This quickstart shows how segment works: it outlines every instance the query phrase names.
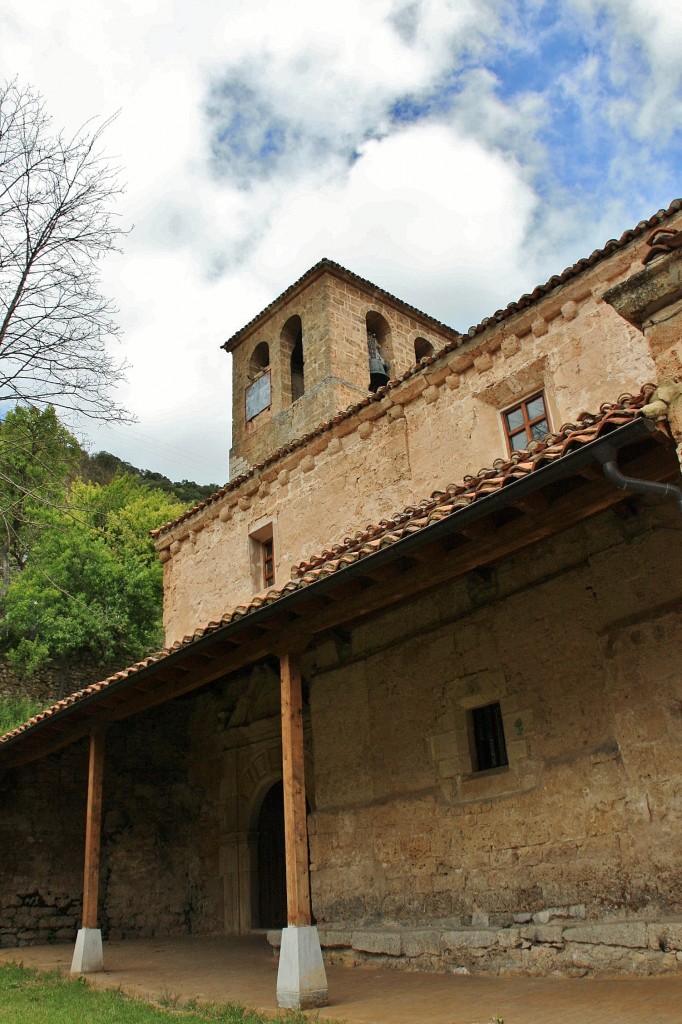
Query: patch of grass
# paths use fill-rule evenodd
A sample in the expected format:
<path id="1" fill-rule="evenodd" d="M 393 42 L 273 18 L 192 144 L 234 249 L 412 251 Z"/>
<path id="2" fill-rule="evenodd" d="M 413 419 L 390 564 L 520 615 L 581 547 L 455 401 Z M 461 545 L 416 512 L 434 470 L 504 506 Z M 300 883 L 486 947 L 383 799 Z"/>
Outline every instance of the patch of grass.
<path id="1" fill-rule="evenodd" d="M 25 696 L 12 697 L 0 695 L 0 736 L 4 735 L 25 722 L 43 709 L 41 704 Z"/>
<path id="2" fill-rule="evenodd" d="M 200 1003 L 195 999 L 186 1000 L 166 990 L 155 1004 L 127 995 L 119 989 L 95 989 L 82 978 L 72 979 L 58 972 L 39 972 L 15 962 L 0 965 L 0 1024 L 216 1024 L 272 1024 L 272 1019 L 233 1003 Z M 280 1019 L 289 1024 L 312 1024 L 304 1014 L 291 1011 Z M 314 1017 L 314 1024 L 332 1024 Z"/>

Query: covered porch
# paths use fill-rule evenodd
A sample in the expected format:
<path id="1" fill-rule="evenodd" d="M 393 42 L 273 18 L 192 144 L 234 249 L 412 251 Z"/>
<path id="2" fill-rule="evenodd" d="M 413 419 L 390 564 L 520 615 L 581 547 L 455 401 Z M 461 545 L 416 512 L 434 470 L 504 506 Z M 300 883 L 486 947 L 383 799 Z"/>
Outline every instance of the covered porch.
<path id="1" fill-rule="evenodd" d="M 549 574 L 548 588 L 560 586 L 554 551 L 545 568 L 538 545 L 615 508 L 614 519 L 600 519 L 604 595 L 614 595 L 618 637 L 632 617 L 612 567 L 622 546 L 640 536 L 657 544 L 679 525 L 669 501 L 648 524 L 619 526 L 622 494 L 603 476 L 600 465 L 617 460 L 629 477 L 660 483 L 677 479 L 678 464 L 668 436 L 620 405 L 567 436 L 550 458 L 481 476 L 466 494 L 460 489 L 437 494 L 339 555 L 305 566 L 299 579 L 207 626 L 174 648 L 66 700 L 5 740 L 0 755 L 16 817 L 63 861 L 66 836 L 73 870 L 62 886 L 75 900 L 85 844 L 81 947 L 73 961 L 78 971 L 97 971 L 96 981 L 152 992 L 180 989 L 180 996 L 231 999 L 259 1007 L 329 1005 L 329 1014 L 349 1020 L 485 1021 L 493 1014 L 524 1021 L 560 1019 L 556 1001 L 562 992 L 584 998 L 585 1008 L 572 1005 L 563 1020 L 607 1020 L 606 1006 L 617 1006 L 621 1023 L 627 999 L 603 980 L 486 978 L 459 973 L 457 956 L 442 975 L 327 966 L 327 982 L 311 917 L 306 800 L 306 718 L 312 700 L 320 764 L 310 791 L 315 844 L 326 855 L 313 865 L 313 912 L 328 925 L 353 918 L 363 928 L 380 904 L 385 919 L 408 927 L 442 919 L 446 929 L 462 910 L 475 928 L 489 912 L 473 899 L 516 871 L 513 912 L 575 903 L 576 884 L 547 858 L 536 873 L 548 882 L 524 894 L 525 869 L 514 850 L 546 844 L 548 856 L 559 847 L 559 832 L 544 840 L 546 806 L 539 807 L 530 844 L 525 841 L 533 800 L 559 801 L 566 819 L 566 785 L 576 788 L 576 829 L 593 813 L 600 832 L 587 850 L 593 861 L 614 856 L 607 883 L 622 870 L 614 839 L 619 823 L 579 793 L 581 775 L 569 766 L 587 757 L 594 773 L 620 779 L 621 750 L 612 738 L 611 709 L 622 685 L 619 660 L 598 722 L 586 721 L 579 751 L 552 757 L 533 753 L 542 736 L 525 732 L 528 679 L 544 694 L 558 655 L 547 652 L 543 626 L 509 661 L 507 680 L 489 638 L 497 631 L 503 652 L 528 621 L 520 580 L 528 592 Z M 276 775 L 283 781 L 288 932 L 294 935 L 286 986 L 263 936 L 216 937 L 221 930 L 248 933 L 253 926 L 253 813 Z M 509 728 L 509 766 L 477 773 L 467 745 L 468 708 L 497 701 Z M 481 875 L 481 844 L 476 816 L 502 804 L 501 798 L 517 800 L 520 811 L 500 823 L 511 848 Z M 575 534 L 565 552 L 568 605 L 595 600 L 582 584 L 582 569 L 595 544 L 590 530 Z M 42 784 L 50 787 L 49 802 L 88 806 L 78 824 L 60 811 L 59 846 L 30 800 Z M 672 621 L 680 601 L 675 589 L 638 606 L 636 622 Z M 16 958 L 39 965 L 71 964 L 69 947 L 23 946 Z M 658 992 L 679 991 L 680 979 L 618 982 L 624 992 L 641 992 L 649 1008 Z M 487 568 L 532 547 L 537 557 L 530 566 L 506 563 L 499 596 Z M 154 939 L 133 938 L 143 904 L 160 906 Z M 489 606 L 508 607 L 501 599 L 505 586 L 521 605 L 507 621 L 497 609 L 493 631 L 481 619 Z M 225 735 L 228 718 L 235 743 L 247 735 L 253 755 L 247 765 L 240 747 L 220 741 L 220 777 L 214 770 L 216 737 Z M 185 902 L 160 904 L 158 880 L 182 878 Z M 116 909 L 102 963 L 101 935 L 104 887 Z M 278 742 L 269 731 L 276 719 L 248 717 L 260 700 L 276 705 Z M 589 638 L 595 613 L 590 602 L 572 628 Z M 107 799 L 110 805 L 104 873 L 101 878 L 100 831 Z M 442 712 L 428 686 L 452 673 Z M 246 807 L 235 828 L 224 809 L 230 792 Z M 461 646 L 470 634 L 475 665 L 462 676 Z M 406 764 L 422 773 L 410 791 L 398 785 Z M 213 931 L 213 936 L 163 937 L 163 929 Z M 570 688 L 557 686 L 555 700 L 574 712 Z M 232 701 L 230 687 L 244 670 L 252 675 Z M 585 673 L 603 668 L 597 640 Z M 484 667 L 480 637 L 487 641 L 494 670 Z M 25 870 L 24 850 L 16 849 L 15 876 Z M 125 918 L 126 942 L 110 934 Z M 59 753 L 60 759 L 42 773 L 37 764 Z M 471 864 L 466 885 L 458 873 L 467 856 Z M 532 993 L 540 993 L 536 1018 L 529 1011 Z M 654 956 L 676 957 L 667 941 Z M 187 756 L 190 712 L 196 737 Z M 551 786 L 540 780 L 547 764 L 554 774 Z M 553 708 L 534 697 L 537 709 L 549 716 Z M 569 648 L 561 656 L 573 683 Z M 639 822 L 634 839 L 650 842 Z M 469 635 L 459 623 L 465 612 L 470 618 Z M 561 725 L 555 711 L 546 735 Z M 624 734 L 631 746 L 649 739 Z M 589 881 L 599 893 L 605 882 L 599 877 Z M 367 789 L 374 758 L 375 790 Z M 560 835 L 570 853 L 577 841 Z M 353 783 L 355 806 L 346 804 Z M 426 889 L 433 874 L 440 888 Z M 633 661 L 629 646 L 620 660 Z M 407 836 L 397 827 L 409 820 Z"/>

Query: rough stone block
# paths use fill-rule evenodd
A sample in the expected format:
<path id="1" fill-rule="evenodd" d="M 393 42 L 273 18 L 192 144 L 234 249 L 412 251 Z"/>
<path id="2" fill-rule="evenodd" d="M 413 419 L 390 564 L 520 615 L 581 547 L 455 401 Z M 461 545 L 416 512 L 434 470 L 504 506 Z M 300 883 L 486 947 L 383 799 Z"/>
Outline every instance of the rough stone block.
<path id="1" fill-rule="evenodd" d="M 409 958 L 426 954 L 437 956 L 440 952 L 440 943 L 441 933 L 436 930 L 405 930 L 402 935 L 402 953 Z"/>
<path id="2" fill-rule="evenodd" d="M 497 932 L 495 940 L 497 945 L 505 949 L 512 949 L 520 946 L 522 941 L 519 927 L 510 927 L 504 928 Z"/>
<path id="3" fill-rule="evenodd" d="M 608 946 L 621 946 L 629 948 L 647 948 L 648 942 L 647 925 L 643 922 L 603 922 L 567 927 L 564 931 L 564 937 L 566 941 L 589 944 L 600 944 Z"/>
<path id="4" fill-rule="evenodd" d="M 443 950 L 466 949 L 483 949 L 493 944 L 496 933 L 494 929 L 486 930 L 463 929 L 456 931 L 447 931 L 443 933 L 441 942 Z"/>
<path id="5" fill-rule="evenodd" d="M 400 955 L 402 951 L 401 934 L 396 931 L 358 931 L 352 933 L 352 947 L 358 951 L 396 956 Z"/>
<path id="6" fill-rule="evenodd" d="M 564 929 L 563 925 L 557 924 L 549 924 L 547 925 L 537 925 L 535 942 L 546 944 L 564 945 Z"/>
<path id="7" fill-rule="evenodd" d="M 493 367 L 493 358 L 489 352 L 484 352 L 474 358 L 474 366 L 478 373 L 481 374 L 487 371 Z"/>
<path id="8" fill-rule="evenodd" d="M 501 350 L 504 357 L 509 358 L 515 354 L 520 350 L 521 346 L 519 339 L 516 335 L 510 335 L 502 340 L 501 345 Z"/>
<path id="9" fill-rule="evenodd" d="M 682 922 L 658 922 L 647 925 L 648 944 L 650 949 L 665 951 L 682 951 Z"/>
<path id="10" fill-rule="evenodd" d="M 348 930 L 328 928 L 330 929 L 319 928 L 318 931 L 320 942 L 323 948 L 343 948 L 352 946 L 352 931 Z"/>

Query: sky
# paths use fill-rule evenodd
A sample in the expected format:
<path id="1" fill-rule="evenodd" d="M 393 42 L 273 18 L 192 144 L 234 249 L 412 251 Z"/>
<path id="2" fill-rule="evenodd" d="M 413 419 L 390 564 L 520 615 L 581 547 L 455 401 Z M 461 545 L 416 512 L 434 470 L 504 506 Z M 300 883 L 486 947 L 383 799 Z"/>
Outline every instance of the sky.
<path id="1" fill-rule="evenodd" d="M 77 425 L 76 432 L 92 452 L 105 449 L 138 466 L 181 479 L 222 485 L 228 478 L 230 415 L 230 361 L 220 345 L 319 259 L 329 257 L 458 330 L 465 330 L 682 195 L 682 4 L 677 0 L 289 0 L 201 0 L 90 0 L 86 3 L 0 0 L 0 79 L 17 79 L 41 91 L 56 128 L 74 131 L 87 120 L 118 114 L 104 136 L 104 147 L 128 184 L 116 213 L 128 231 L 121 253 L 108 256 L 102 266 L 103 290 L 118 305 L 122 336 L 112 353 L 129 364 L 126 384 L 116 397 L 138 418 L 132 426 Z"/>

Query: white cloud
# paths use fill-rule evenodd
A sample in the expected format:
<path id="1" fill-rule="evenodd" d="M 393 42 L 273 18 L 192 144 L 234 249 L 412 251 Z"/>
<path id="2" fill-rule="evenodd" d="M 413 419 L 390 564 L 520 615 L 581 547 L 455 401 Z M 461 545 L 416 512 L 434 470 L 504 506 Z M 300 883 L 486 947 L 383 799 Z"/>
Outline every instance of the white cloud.
<path id="1" fill-rule="evenodd" d="M 172 476 L 224 482 L 227 471 L 230 365 L 219 345 L 323 254 L 334 259 L 432 314 L 464 328 L 562 267 L 548 243 L 526 245 L 530 229 L 540 221 L 558 230 L 567 253 L 586 233 L 570 212 L 538 199 L 537 184 L 553 157 L 537 136 L 554 114 L 542 88 L 504 93 L 489 61 L 511 51 L 532 62 L 537 40 L 525 36 L 521 8 L 509 0 L 299 0 L 268 0 L 256 6 L 243 0 L 206 0 L 199 7 L 188 0 L 105 0 L 57 5 L 38 0 L 29 5 L 9 0 L 0 16 L 0 65 L 43 91 L 56 124 L 73 130 L 89 117 L 122 111 L 106 135 L 106 149 L 122 164 L 129 184 L 121 209 L 124 224 L 135 224 L 122 255 L 107 261 L 104 281 L 121 308 L 124 353 L 133 367 L 124 397 L 141 422 L 127 433 L 90 430 L 93 445 Z M 651 93 L 626 92 L 626 104 L 645 99 L 636 112 L 643 133 L 651 131 L 663 103 L 673 112 L 680 16 L 665 0 L 602 0 L 612 13 L 618 37 L 591 77 L 585 63 L 577 92 L 585 117 L 600 101 L 600 73 L 616 74 L 619 48 L 642 34 Z M 562 16 L 589 25 L 595 5 L 583 0 L 563 0 Z M 407 122 L 391 117 L 396 102 L 407 103 Z M 410 102 L 428 114 L 410 123 Z M 613 105 L 614 118 L 628 113 Z"/>
<path id="2" fill-rule="evenodd" d="M 264 237 L 251 263 L 279 289 L 323 256 L 329 256 L 439 318 L 467 328 L 484 303 L 494 306 L 510 299 L 524 282 L 520 248 L 534 205 L 534 196 L 512 163 L 438 124 L 411 126 L 390 137 L 367 142 L 346 180 L 319 190 L 313 197 L 304 188 L 290 193 Z"/>
<path id="3" fill-rule="evenodd" d="M 599 16 L 608 13 L 610 19 L 602 31 L 608 33 L 607 44 L 609 64 L 606 70 L 610 82 L 618 91 L 619 95 L 607 99 L 613 119 L 626 126 L 642 141 L 653 138 L 662 143 L 682 126 L 682 62 L 679 57 L 682 50 L 682 6 L 674 0 L 569 0 L 572 7 L 596 26 Z"/>

